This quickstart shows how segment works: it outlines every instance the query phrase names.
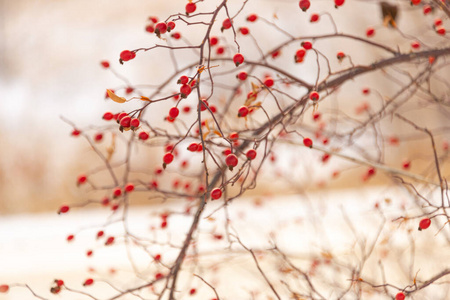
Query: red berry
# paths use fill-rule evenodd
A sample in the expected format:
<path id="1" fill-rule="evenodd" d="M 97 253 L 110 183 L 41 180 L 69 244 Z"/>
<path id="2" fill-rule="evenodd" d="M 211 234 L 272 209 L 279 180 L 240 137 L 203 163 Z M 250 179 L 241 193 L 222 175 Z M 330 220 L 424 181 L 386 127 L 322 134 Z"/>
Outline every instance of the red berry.
<path id="1" fill-rule="evenodd" d="M 130 116 L 127 116 L 123 117 L 120 121 L 120 125 L 125 128 L 130 127 L 131 125 L 131 118 Z"/>
<path id="2" fill-rule="evenodd" d="M 370 178 L 370 176 L 374 176 L 376 172 L 376 169 L 372 167 L 367 170 L 367 174 Z"/>
<path id="3" fill-rule="evenodd" d="M 134 58 L 135 58 L 136 54 L 133 52 L 129 50 L 125 50 L 120 53 L 120 57 L 122 61 L 128 61 Z"/>
<path id="4" fill-rule="evenodd" d="M 97 239 L 103 236 L 104 235 L 104 231 L 101 230 L 97 232 Z"/>
<path id="5" fill-rule="evenodd" d="M 174 155 L 170 152 L 166 153 L 163 157 L 163 161 L 165 165 L 166 163 L 166 165 L 171 163 L 173 161 L 174 157 Z"/>
<path id="6" fill-rule="evenodd" d="M 9 286 L 5 284 L 1 285 L 0 286 L 0 293 L 7 293 L 9 289 Z"/>
<path id="7" fill-rule="evenodd" d="M 247 21 L 250 22 L 255 22 L 258 18 L 259 17 L 255 14 L 251 14 L 247 17 Z"/>
<path id="8" fill-rule="evenodd" d="M 190 3 L 187 3 L 185 8 L 186 12 L 186 14 L 189 14 L 195 12 L 196 8 L 196 4 L 192 2 L 188 2 Z"/>
<path id="9" fill-rule="evenodd" d="M 421 2 L 421 0 L 411 0 L 411 4 L 414 5 L 419 5 Z"/>
<path id="10" fill-rule="evenodd" d="M 124 189 L 126 193 L 129 193 L 133 191 L 134 189 L 134 184 L 132 183 L 128 183 L 125 187 Z"/>
<path id="11" fill-rule="evenodd" d="M 193 152 L 197 151 L 198 147 L 198 144 L 196 143 L 191 143 L 188 147 L 187 149 L 192 152 Z"/>
<path id="12" fill-rule="evenodd" d="M 83 286 L 88 286 L 93 284 L 94 282 L 94 280 L 90 278 L 88 278 L 88 280 L 87 278 L 83 284 Z"/>
<path id="13" fill-rule="evenodd" d="M 225 48 L 221 46 L 222 47 L 218 47 L 216 50 L 216 53 L 219 55 L 224 53 L 225 52 Z"/>
<path id="14" fill-rule="evenodd" d="M 405 294 L 402 292 L 400 292 L 396 294 L 395 299 L 396 300 L 404 300 L 405 298 Z"/>
<path id="15" fill-rule="evenodd" d="M 429 5 L 424 5 L 423 7 L 423 11 L 424 15 L 425 15 L 429 14 L 432 10 L 432 7 Z"/>
<path id="16" fill-rule="evenodd" d="M 319 100 L 319 96 L 318 92 L 314 91 L 312 91 L 309 96 L 310 100 L 314 101 L 318 101 Z"/>
<path id="17" fill-rule="evenodd" d="M 223 151 L 222 153 L 226 156 L 227 156 L 232 153 L 230 148 L 228 148 L 224 150 Z"/>
<path id="18" fill-rule="evenodd" d="M 207 101 L 205 100 L 201 100 L 200 109 L 202 111 L 208 110 L 207 109 L 208 106 L 209 108 L 209 105 Z"/>
<path id="19" fill-rule="evenodd" d="M 105 243 L 105 247 L 106 246 L 113 244 L 115 239 L 115 238 L 111 236 L 109 237 L 108 237 Z"/>
<path id="20" fill-rule="evenodd" d="M 174 29 L 176 25 L 175 22 L 171 21 L 167 23 L 167 31 L 169 32 Z"/>
<path id="21" fill-rule="evenodd" d="M 186 98 L 191 92 L 192 90 L 190 85 L 184 84 L 186 85 L 182 85 L 180 89 L 181 96 L 182 98 Z"/>
<path id="22" fill-rule="evenodd" d="M 109 62 L 107 61 L 101 61 L 101 65 L 105 68 L 109 68 L 110 66 Z"/>
<path id="23" fill-rule="evenodd" d="M 162 228 L 166 228 L 168 224 L 168 222 L 166 221 L 162 221 L 160 227 Z"/>
<path id="24" fill-rule="evenodd" d="M 103 118 L 103 119 L 108 121 L 113 119 L 114 117 L 114 115 L 110 112 L 105 112 L 102 118 Z"/>
<path id="25" fill-rule="evenodd" d="M 312 148 L 313 143 L 311 139 L 309 138 L 304 138 L 303 140 L 303 144 L 307 147 Z"/>
<path id="26" fill-rule="evenodd" d="M 281 53 L 281 52 L 280 50 L 276 50 L 271 53 L 271 57 L 274 59 L 278 57 Z"/>
<path id="27" fill-rule="evenodd" d="M 238 159 L 236 155 L 234 154 L 231 154 L 227 155 L 227 156 L 225 160 L 226 165 L 231 168 L 235 167 L 238 163 Z"/>
<path id="28" fill-rule="evenodd" d="M 181 38 L 181 34 L 178 32 L 174 32 L 176 33 L 172 33 L 171 36 L 173 38 L 177 40 Z"/>
<path id="29" fill-rule="evenodd" d="M 445 35 L 446 33 L 446 29 L 444 27 L 440 26 L 439 26 L 437 27 L 436 28 L 436 32 L 440 35 Z"/>
<path id="30" fill-rule="evenodd" d="M 73 136 L 79 136 L 81 133 L 82 132 L 76 129 L 74 129 L 71 134 Z"/>
<path id="31" fill-rule="evenodd" d="M 409 169 L 410 167 L 411 162 L 408 160 L 406 160 L 402 162 L 402 168 L 405 169 Z"/>
<path id="32" fill-rule="evenodd" d="M 102 133 L 98 133 L 94 136 L 94 140 L 97 142 L 98 142 L 102 141 L 103 137 L 103 134 Z"/>
<path id="33" fill-rule="evenodd" d="M 160 261 L 161 260 L 161 256 L 162 255 L 158 254 L 154 256 L 154 260 L 156 261 Z"/>
<path id="34" fill-rule="evenodd" d="M 132 120 L 131 118 L 130 125 L 134 130 L 134 128 L 138 128 L 140 126 L 140 122 L 139 119 L 135 118 L 133 118 Z"/>
<path id="35" fill-rule="evenodd" d="M 243 27 L 239 28 L 239 30 L 242 35 L 246 35 L 249 34 L 249 29 L 246 27 Z"/>
<path id="36" fill-rule="evenodd" d="M 158 280 L 164 277 L 165 276 L 161 273 L 157 273 L 156 275 L 155 273 L 155 279 Z"/>
<path id="37" fill-rule="evenodd" d="M 236 132 L 232 132 L 232 134 L 231 132 L 229 136 L 230 140 L 231 140 L 233 141 L 239 139 L 239 134 Z"/>
<path id="38" fill-rule="evenodd" d="M 303 59 L 306 54 L 306 50 L 304 48 L 300 48 L 300 49 L 296 51 L 295 57 L 295 61 L 298 62 L 304 61 L 303 60 Z"/>
<path id="39" fill-rule="evenodd" d="M 255 159 L 257 154 L 256 150 L 252 149 L 250 149 L 246 152 L 246 156 L 249 160 L 253 160 Z"/>
<path id="40" fill-rule="evenodd" d="M 224 20 L 222 24 L 222 30 L 228 29 L 231 28 L 232 24 L 232 20 L 228 18 Z"/>
<path id="41" fill-rule="evenodd" d="M 134 90 L 134 88 L 132 87 L 127 87 L 125 91 L 127 95 L 128 94 L 131 94 Z"/>
<path id="42" fill-rule="evenodd" d="M 235 76 L 240 80 L 244 80 L 246 79 L 248 75 L 247 72 L 243 71 L 237 74 L 239 75 Z"/>
<path id="43" fill-rule="evenodd" d="M 59 214 L 63 213 L 67 213 L 70 209 L 71 208 L 67 205 L 62 205 L 64 206 L 61 206 L 58 212 Z"/>
<path id="44" fill-rule="evenodd" d="M 238 117 L 246 117 L 248 115 L 249 111 L 249 110 L 247 106 L 243 106 L 239 108 L 238 113 Z"/>
<path id="45" fill-rule="evenodd" d="M 151 22 L 156 23 L 158 22 L 158 17 L 154 16 L 150 16 L 149 19 Z"/>
<path id="46" fill-rule="evenodd" d="M 238 53 L 236 54 L 235 54 L 233 58 L 233 62 L 235 63 L 236 67 L 243 63 L 244 61 L 244 56 L 242 54 Z"/>
<path id="47" fill-rule="evenodd" d="M 155 29 L 153 25 L 147 25 L 145 28 L 146 31 L 150 33 L 154 33 Z"/>
<path id="48" fill-rule="evenodd" d="M 74 239 L 74 235 L 68 235 L 66 239 L 69 243 L 70 242 Z"/>
<path id="49" fill-rule="evenodd" d="M 309 50 L 312 49 L 312 43 L 308 41 L 303 41 L 301 44 L 301 45 L 305 50 Z"/>
<path id="50" fill-rule="evenodd" d="M 313 120 L 315 121 L 319 121 L 321 117 L 321 114 L 319 112 L 315 112 L 313 115 Z"/>
<path id="51" fill-rule="evenodd" d="M 92 256 L 93 252 L 92 250 L 88 250 L 86 253 L 86 254 L 88 257 Z"/>
<path id="52" fill-rule="evenodd" d="M 414 49 L 419 49 L 420 47 L 420 43 L 416 41 L 414 41 L 411 43 L 411 47 Z"/>
<path id="53" fill-rule="evenodd" d="M 366 29 L 366 36 L 368 37 L 372 37 L 375 33 L 375 29 L 372 27 L 370 27 Z"/>
<path id="54" fill-rule="evenodd" d="M 118 124 L 120 121 L 120 120 L 126 116 L 127 116 L 129 115 L 125 112 L 122 112 L 121 114 L 120 112 L 117 118 Z"/>
<path id="55" fill-rule="evenodd" d="M 146 132 L 140 132 L 138 136 L 140 140 L 143 140 L 144 141 L 148 139 L 149 138 L 149 134 Z"/>
<path id="56" fill-rule="evenodd" d="M 304 12 L 308 10 L 306 9 L 309 9 L 310 5 L 310 1 L 308 0 L 300 0 L 299 5 L 299 6 Z"/>
<path id="57" fill-rule="evenodd" d="M 184 85 L 188 83 L 189 81 L 189 77 L 185 75 L 183 75 L 178 79 L 177 83 L 180 84 Z"/>
<path id="58" fill-rule="evenodd" d="M 316 22 L 319 20 L 320 16 L 317 14 L 312 14 L 310 18 L 310 21 L 311 23 Z"/>
<path id="59" fill-rule="evenodd" d="M 166 33 L 168 28 L 167 24 L 163 22 L 160 22 L 155 25 L 155 32 L 157 35 Z"/>
<path id="60" fill-rule="evenodd" d="M 59 287 L 63 286 L 64 285 L 64 281 L 60 279 L 55 279 L 55 284 Z"/>
<path id="61" fill-rule="evenodd" d="M 274 85 L 274 80 L 270 77 L 266 77 L 264 81 L 264 84 L 268 87 L 270 87 Z"/>
<path id="62" fill-rule="evenodd" d="M 335 0 L 334 3 L 335 1 L 335 5 L 336 7 L 341 6 L 344 4 L 345 0 Z"/>
<path id="63" fill-rule="evenodd" d="M 344 52 L 338 52 L 337 55 L 337 59 L 340 61 L 342 61 L 345 57 L 346 56 Z"/>
<path id="64" fill-rule="evenodd" d="M 169 116 L 174 119 L 179 115 L 179 109 L 176 107 L 172 107 L 169 111 Z"/>
<path id="65" fill-rule="evenodd" d="M 80 185 L 86 183 L 87 179 L 87 176 L 85 175 L 79 175 L 77 180 L 77 184 Z"/>
<path id="66" fill-rule="evenodd" d="M 113 194 L 114 198 L 120 197 L 122 193 L 122 191 L 120 187 L 117 187 L 113 190 Z"/>
<path id="67" fill-rule="evenodd" d="M 213 36 L 211 37 L 210 38 L 210 45 L 213 46 L 217 44 L 218 44 L 219 41 L 217 37 Z"/>
<path id="68" fill-rule="evenodd" d="M 189 295 L 194 295 L 196 293 L 196 289 L 194 288 L 192 288 L 189 293 L 191 294 Z"/>
<path id="69" fill-rule="evenodd" d="M 431 220 L 429 218 L 425 218 L 420 221 L 418 230 L 420 231 L 425 229 L 429 228 L 430 224 L 431 226 Z"/>
<path id="70" fill-rule="evenodd" d="M 370 94 L 370 89 L 368 88 L 363 88 L 362 92 L 365 96 L 366 95 Z"/>
<path id="71" fill-rule="evenodd" d="M 222 196 L 222 192 L 220 188 L 215 188 L 211 191 L 210 196 L 212 200 L 216 200 L 220 198 Z"/>

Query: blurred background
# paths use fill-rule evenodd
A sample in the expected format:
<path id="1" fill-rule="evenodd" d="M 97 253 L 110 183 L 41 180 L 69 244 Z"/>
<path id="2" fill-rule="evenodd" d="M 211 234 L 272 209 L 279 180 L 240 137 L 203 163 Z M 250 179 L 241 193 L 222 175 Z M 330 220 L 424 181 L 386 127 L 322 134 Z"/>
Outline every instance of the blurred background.
<path id="1" fill-rule="evenodd" d="M 132 64 L 119 65 L 117 56 L 122 50 L 148 46 L 156 42 L 155 37 L 144 31 L 150 15 L 164 17 L 183 8 L 185 1 L 153 1 L 135 0 L 126 2 L 109 0 L 87 1 L 18 0 L 14 1 L 0 0 L 0 116 L 2 121 L 0 125 L 1 154 L 0 159 L 0 214 L 33 211 L 53 210 L 62 203 L 81 197 L 75 183 L 77 174 L 84 172 L 91 163 L 86 157 L 91 151 L 87 143 L 70 137 L 71 127 L 60 118 L 64 117 L 81 127 L 100 123 L 102 114 L 108 110 L 117 111 L 117 104 L 104 100 L 105 88 L 124 88 L 123 82 L 100 66 L 100 61 L 108 59 L 113 69 L 136 84 L 149 84 L 148 79 L 167 69 L 162 60 L 153 60 L 152 55 L 142 56 Z M 361 1 L 344 6 L 333 12 L 340 31 L 361 36 L 367 25 L 375 24 L 377 30 L 376 41 L 389 44 L 400 40 L 400 35 L 383 26 L 379 4 Z M 245 8 L 250 12 L 255 11 L 270 20 L 274 20 L 282 27 L 290 28 L 288 22 L 299 13 L 297 1 L 261 1 L 249 1 Z M 340 96 L 341 109 L 348 103 L 352 110 L 362 96 L 353 89 L 361 90 L 369 82 L 373 89 L 381 86 L 387 95 L 391 81 L 382 75 L 367 75 L 361 83 L 356 82 L 352 88 L 342 90 Z M 321 32 L 329 32 L 332 25 L 325 15 L 321 22 L 311 27 L 306 17 L 299 20 L 298 32 L 306 35 Z M 426 29 L 413 18 L 403 18 L 399 17 L 398 23 L 410 34 L 421 34 Z M 351 171 L 329 184 L 334 188 L 350 187 L 360 185 L 352 178 L 360 174 Z M 392 161 L 403 160 L 405 155 L 410 155 L 411 145 L 403 143 L 392 151 Z M 326 54 L 334 56 L 337 51 L 343 48 L 341 43 L 324 44 L 318 41 L 317 45 Z M 380 56 L 377 52 L 356 51 L 352 54 L 355 60 Z M 330 10 L 329 2 L 316 3 L 315 11 Z M 260 39 L 263 47 L 274 43 L 274 39 Z M 438 124 L 446 120 L 441 116 L 429 118 Z M 359 10 L 364 11 L 368 8 L 374 11 L 370 14 L 354 14 Z M 379 177 L 367 184 L 378 184 L 386 178 Z M 386 130 L 400 129 L 398 124 L 389 124 Z M 409 42 L 402 39 L 398 47 L 409 47 Z M 213 2 L 204 2 L 203 7 L 214 6 Z M 185 35 L 195 37 L 195 29 L 194 31 Z M 313 61 L 305 70 L 315 67 Z M 421 145 L 423 141 L 418 141 L 414 148 Z M 239 1 L 229 6 L 241 5 Z M 257 35 L 265 33 L 252 31 Z M 251 193 L 265 192 L 257 190 Z"/>
<path id="2" fill-rule="evenodd" d="M 86 195 L 76 187 L 76 177 L 98 162 L 85 140 L 71 138 L 72 126 L 61 120 L 61 116 L 84 128 L 101 123 L 104 111 L 118 111 L 118 104 L 105 100 L 105 88 L 124 89 L 124 83 L 111 72 L 102 68 L 100 62 L 107 59 L 115 71 L 136 84 L 152 84 L 148 81 L 165 71 L 165 61 L 148 55 L 129 64 L 119 65 L 118 57 L 121 50 L 152 46 L 157 40 L 144 30 L 150 16 L 157 15 L 162 19 L 183 9 L 186 1 L 110 0 L 0 0 L 0 266 L 0 283 L 29 282 L 40 291 L 47 293 L 52 279 L 58 276 L 79 287 L 82 276 L 106 277 L 110 266 L 125 269 L 119 278 L 129 278 L 130 266 L 123 248 L 111 252 L 92 238 L 109 213 L 98 209 L 75 210 L 63 218 L 55 213 L 61 203 L 73 203 L 86 199 Z M 309 263 L 309 250 L 322 251 L 323 234 L 331 236 L 330 249 L 336 246 L 352 248 L 356 238 L 347 230 L 344 234 L 340 230 L 346 225 L 341 214 L 334 214 L 345 206 L 358 218 L 357 228 L 370 232 L 369 237 L 374 238 L 371 231 L 382 223 L 374 208 L 376 203 L 388 209 L 387 217 L 398 217 L 405 207 L 416 207 L 407 193 L 392 190 L 385 185 L 392 182 L 390 177 L 380 174 L 362 186 L 360 178 L 362 170 L 346 165 L 350 170 L 330 181 L 333 169 L 342 166 L 342 161 L 333 161 L 326 166 L 326 172 L 317 167 L 322 153 L 314 153 L 309 160 L 291 148 L 285 147 L 286 156 L 277 161 L 277 167 L 267 166 L 282 174 L 294 166 L 303 180 L 288 182 L 288 188 L 282 184 L 261 185 L 249 193 L 251 202 L 232 208 L 232 214 L 251 237 L 268 219 L 272 220 L 264 234 L 268 235 L 273 228 L 294 228 L 292 232 L 280 230 L 293 251 L 304 251 L 305 263 Z M 342 32 L 363 36 L 368 25 L 374 25 L 378 31 L 373 40 L 409 51 L 410 40 L 400 39 L 400 34 L 382 26 L 381 13 L 377 1 L 349 1 L 353 5 L 346 5 L 333 12 L 333 17 Z M 405 157 L 416 158 L 413 172 L 430 165 L 430 145 L 428 139 L 404 124 L 387 122 L 384 127 L 386 162 L 399 169 Z M 289 30 L 293 19 L 299 22 L 296 29 L 304 35 L 329 32 L 332 25 L 326 17 L 312 29 L 307 19 L 299 18 L 298 1 L 284 1 L 250 0 L 246 7 L 248 12 L 255 12 Z M 393 241 L 388 239 L 398 224 L 388 223 L 384 233 L 387 241 L 379 253 L 396 252 L 390 259 L 395 262 L 404 253 L 409 241 L 416 238 L 423 242 L 417 249 L 420 263 L 430 256 L 429 248 L 443 251 L 439 254 L 444 261 L 450 252 L 438 244 L 443 241 L 417 235 L 415 224 L 403 225 L 408 234 Z M 398 88 L 388 76 L 372 74 L 345 87 L 339 93 L 340 109 L 352 111 L 363 102 L 360 91 L 369 83 L 374 92 L 382 87 L 383 93 L 390 94 Z M 439 111 L 415 106 L 404 108 L 410 117 L 417 116 L 421 125 L 438 127 L 448 124 L 448 116 Z M 382 56 L 379 52 L 360 51 L 352 44 L 318 42 L 317 46 L 330 58 L 343 48 L 354 50 L 352 57 L 358 62 Z M 420 23 L 419 11 L 411 13 L 411 18 L 399 18 L 398 24 L 414 37 L 427 30 L 426 37 L 434 40 L 430 28 Z M 148 217 L 152 213 L 138 208 L 132 211 L 142 231 L 159 224 Z M 251 223 L 241 217 L 251 210 L 266 205 L 265 213 L 256 213 Z M 437 139 L 440 155 L 450 133 L 441 130 Z M 317 13 L 331 9 L 331 1 L 319 1 L 315 7 Z M 189 222 L 181 220 L 171 229 L 175 236 L 184 230 Z M 90 246 L 104 255 L 97 255 L 93 263 L 84 253 Z M 19 294 L 1 295 L 0 299 L 27 299 L 28 291 Z M 82 231 L 73 245 L 66 244 L 66 235 Z M 271 38 L 261 39 L 266 46 L 275 43 L 268 31 L 254 33 Z M 322 194 L 310 196 L 302 193 L 307 189 L 321 190 Z M 404 134 L 410 138 L 397 142 L 391 133 Z M 436 94 L 445 96 L 445 86 L 437 85 Z M 324 104 L 321 111 L 332 114 L 334 107 Z M 203 1 L 201 6 L 214 8 L 216 1 Z M 300 71 L 306 73 L 316 68 L 313 62 Z M 242 1 L 228 1 L 233 12 Z M 379 104 L 381 96 L 374 93 L 368 98 Z M 435 260 L 424 272 L 440 266 Z M 312 247 L 305 249 L 305 240 L 310 238 Z M 409 262 L 399 267 L 406 274 Z M 398 279 L 399 286 L 405 286 L 409 281 Z M 273 197 L 296 193 L 293 198 Z M 242 259 L 231 266 L 239 266 L 248 260 Z M 432 170 L 426 170 L 425 175 L 435 176 Z M 435 295 L 445 299 L 440 289 Z M 314 133 L 312 120 L 306 120 Z M 350 192 L 337 191 L 349 187 Z M 287 211 L 293 214 L 287 221 Z M 196 31 L 186 34 L 195 37 Z M 110 233 L 120 232 L 111 228 Z"/>

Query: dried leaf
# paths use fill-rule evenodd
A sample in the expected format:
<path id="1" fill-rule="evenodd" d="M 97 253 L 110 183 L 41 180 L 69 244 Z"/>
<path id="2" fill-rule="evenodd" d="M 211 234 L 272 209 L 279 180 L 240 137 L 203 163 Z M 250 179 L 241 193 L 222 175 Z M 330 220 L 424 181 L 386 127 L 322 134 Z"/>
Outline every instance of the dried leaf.
<path id="1" fill-rule="evenodd" d="M 214 130 L 213 132 L 220 137 L 222 137 L 222 135 L 218 130 Z"/>
<path id="2" fill-rule="evenodd" d="M 151 101 L 148 97 L 142 96 L 141 96 L 140 100 L 144 101 L 148 101 L 151 102 Z"/>
<path id="3" fill-rule="evenodd" d="M 118 103 L 125 103 L 126 101 L 126 99 L 122 97 L 117 96 L 114 92 L 109 89 L 107 89 L 107 93 L 110 98 L 114 101 Z"/>

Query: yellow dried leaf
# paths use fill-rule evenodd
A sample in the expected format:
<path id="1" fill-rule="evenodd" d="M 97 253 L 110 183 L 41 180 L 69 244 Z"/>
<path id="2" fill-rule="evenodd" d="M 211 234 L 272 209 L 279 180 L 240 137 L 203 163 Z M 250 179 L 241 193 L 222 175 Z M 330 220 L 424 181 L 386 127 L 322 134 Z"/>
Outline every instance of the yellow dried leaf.
<path id="1" fill-rule="evenodd" d="M 213 132 L 220 137 L 222 137 L 222 135 L 218 130 L 214 130 Z"/>
<path id="2" fill-rule="evenodd" d="M 110 98 L 114 101 L 118 103 L 125 103 L 126 101 L 126 99 L 122 97 L 117 96 L 114 92 L 109 89 L 107 89 L 107 93 Z"/>
<path id="3" fill-rule="evenodd" d="M 148 97 L 142 96 L 141 96 L 140 100 L 144 101 L 148 101 L 151 102 L 151 101 Z"/>

